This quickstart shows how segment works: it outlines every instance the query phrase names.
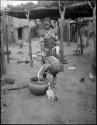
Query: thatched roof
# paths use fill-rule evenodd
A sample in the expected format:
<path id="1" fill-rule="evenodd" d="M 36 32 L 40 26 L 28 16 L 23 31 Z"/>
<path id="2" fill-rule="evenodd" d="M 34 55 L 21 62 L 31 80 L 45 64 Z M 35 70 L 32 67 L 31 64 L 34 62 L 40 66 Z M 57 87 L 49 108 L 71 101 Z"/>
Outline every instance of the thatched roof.
<path id="1" fill-rule="evenodd" d="M 64 16 L 67 20 L 69 18 L 74 19 L 80 17 L 92 17 L 93 15 L 92 9 L 90 7 L 86 1 L 85 3 L 74 5 L 67 8 L 66 7 L 66 11 Z M 60 16 L 59 12 L 59 8 L 56 7 L 52 8 L 40 7 L 42 8 L 38 8 L 31 10 L 30 11 L 30 19 L 41 19 L 46 17 L 50 17 L 52 19 L 58 19 Z M 22 19 L 26 18 L 25 11 L 21 10 L 21 11 L 16 10 L 18 11 L 15 10 L 14 11 L 10 11 L 6 12 L 8 13 L 8 15 L 19 18 L 24 18 Z"/>
<path id="2" fill-rule="evenodd" d="M 68 18 L 66 19 L 70 18 L 74 19 L 80 17 L 92 17 L 93 16 L 93 12 L 88 3 L 86 2 L 84 3 L 82 3 L 78 4 L 78 3 L 74 5 L 72 5 L 68 8 L 66 10 L 65 18 Z"/>
<path id="3" fill-rule="evenodd" d="M 58 17 L 59 17 L 59 12 L 58 8 L 50 8 L 40 7 L 42 8 L 38 8 L 31 10 L 30 11 L 30 19 L 42 19 L 46 17 L 54 18 L 54 19 Z M 8 11 L 8 13 L 7 11 L 8 15 L 19 18 L 25 19 L 26 18 L 25 11 L 21 10 L 20 11 L 16 10 L 12 11 Z"/>

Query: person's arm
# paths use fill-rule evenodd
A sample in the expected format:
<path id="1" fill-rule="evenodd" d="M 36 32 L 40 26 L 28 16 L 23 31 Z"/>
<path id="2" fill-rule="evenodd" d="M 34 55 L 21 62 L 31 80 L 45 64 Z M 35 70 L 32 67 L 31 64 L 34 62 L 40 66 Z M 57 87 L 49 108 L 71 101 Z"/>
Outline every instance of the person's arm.
<path id="1" fill-rule="evenodd" d="M 56 42 L 56 46 L 60 46 L 60 41 L 59 43 L 58 36 L 57 35 L 53 33 L 53 38 L 54 38 Z"/>
<path id="2" fill-rule="evenodd" d="M 38 80 L 39 79 L 43 78 L 43 74 L 48 71 L 47 70 L 50 66 L 50 64 L 49 63 L 47 63 L 43 64 L 43 65 L 40 69 L 37 75 L 38 76 Z"/>
<path id="3" fill-rule="evenodd" d="M 41 52 L 43 50 L 44 46 L 44 38 L 42 37 L 40 38 L 40 42 Z"/>
<path id="4" fill-rule="evenodd" d="M 58 39 L 58 36 L 56 36 L 56 46 L 55 47 L 57 56 L 59 57 L 60 53 L 60 43 Z"/>
<path id="5" fill-rule="evenodd" d="M 44 37 L 41 37 L 40 40 L 40 44 L 44 43 Z"/>
<path id="6" fill-rule="evenodd" d="M 58 36 L 54 33 L 53 33 L 52 29 L 51 31 L 52 37 L 54 38 L 56 42 L 56 46 L 60 46 L 60 41 L 59 43 Z"/>

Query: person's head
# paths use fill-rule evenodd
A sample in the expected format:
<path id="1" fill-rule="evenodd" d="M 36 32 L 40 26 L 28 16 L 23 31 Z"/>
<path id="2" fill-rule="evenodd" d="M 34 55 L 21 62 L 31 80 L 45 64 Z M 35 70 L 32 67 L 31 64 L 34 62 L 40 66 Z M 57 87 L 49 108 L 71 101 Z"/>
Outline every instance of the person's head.
<path id="1" fill-rule="evenodd" d="M 49 29 L 50 29 L 52 25 L 51 22 L 50 17 L 49 19 L 48 17 L 44 19 L 43 24 L 44 29 L 48 30 Z"/>

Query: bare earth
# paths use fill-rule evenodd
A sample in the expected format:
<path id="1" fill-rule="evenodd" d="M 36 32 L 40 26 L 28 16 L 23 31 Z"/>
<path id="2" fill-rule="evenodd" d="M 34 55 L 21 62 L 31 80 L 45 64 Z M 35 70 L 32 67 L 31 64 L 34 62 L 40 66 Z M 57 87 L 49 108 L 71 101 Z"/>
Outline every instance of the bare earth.
<path id="1" fill-rule="evenodd" d="M 65 45 L 64 50 L 65 55 L 68 55 L 64 58 L 68 61 L 68 64 L 64 64 L 64 73 L 62 73 L 62 72 L 58 74 L 56 89 L 53 90 L 58 98 L 58 100 L 53 105 L 49 103 L 47 98 L 44 94 L 44 96 L 36 96 L 32 94 L 31 93 L 28 88 L 17 90 L 10 91 L 5 93 L 1 93 L 2 97 L 5 101 L 6 106 L 2 106 L 1 115 L 2 124 L 96 124 L 96 81 L 91 81 L 89 78 L 90 66 L 89 62 L 90 58 L 89 52 L 90 52 L 88 47 L 84 52 L 85 54 L 79 57 L 75 56 L 72 56 L 72 51 L 76 48 L 75 44 L 71 44 L 70 48 Z M 10 78 L 14 78 L 15 80 L 15 84 L 13 85 L 5 85 L 5 87 L 14 86 L 20 86 L 28 84 L 30 82 L 30 78 L 37 75 L 37 73 L 41 66 L 40 62 L 36 60 L 34 60 L 34 65 L 31 69 L 29 62 L 28 64 L 23 63 L 19 64 L 15 64 L 17 60 L 10 60 L 10 64 L 7 64 L 6 68 L 7 72 L 5 77 Z M 25 57 L 25 56 L 28 57 L 28 46 L 29 45 L 25 44 L 22 50 L 24 54 L 18 54 L 16 53 L 20 50 L 19 47 L 10 47 L 11 53 L 12 53 L 10 57 L 21 59 Z M 34 39 L 32 42 L 32 48 L 33 52 L 39 51 L 40 50 L 38 42 L 38 39 Z M 67 69 L 67 68 L 75 65 L 76 69 Z M 81 78 L 85 78 L 84 82 L 79 81 Z M 52 76 L 48 75 L 48 77 L 52 82 Z"/>

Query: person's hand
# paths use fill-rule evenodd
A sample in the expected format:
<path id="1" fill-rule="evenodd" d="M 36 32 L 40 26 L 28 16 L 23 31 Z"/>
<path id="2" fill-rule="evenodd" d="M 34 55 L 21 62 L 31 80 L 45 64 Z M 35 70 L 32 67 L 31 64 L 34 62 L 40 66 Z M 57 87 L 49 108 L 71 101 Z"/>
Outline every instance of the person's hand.
<path id="1" fill-rule="evenodd" d="M 59 48 L 60 50 L 59 46 L 54 47 L 56 48 L 56 53 L 58 56 L 59 52 Z"/>
<path id="2" fill-rule="evenodd" d="M 55 36 L 56 40 L 58 40 L 58 36 L 57 35 Z"/>
<path id="3" fill-rule="evenodd" d="M 41 81 L 41 77 L 38 77 L 38 81 Z"/>
<path id="4" fill-rule="evenodd" d="M 59 59 L 60 55 L 60 54 L 56 54 L 56 55 Z"/>
<path id="5" fill-rule="evenodd" d="M 41 44 L 40 46 L 41 48 L 41 52 L 45 51 L 44 50 L 44 45 Z"/>

